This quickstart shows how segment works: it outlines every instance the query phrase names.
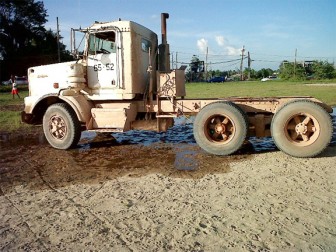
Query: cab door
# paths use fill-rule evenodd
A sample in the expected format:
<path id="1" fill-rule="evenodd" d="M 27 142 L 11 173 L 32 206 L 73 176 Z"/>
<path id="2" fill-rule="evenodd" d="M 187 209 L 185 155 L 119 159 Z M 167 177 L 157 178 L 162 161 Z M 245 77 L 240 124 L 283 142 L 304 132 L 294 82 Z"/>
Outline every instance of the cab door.
<path id="1" fill-rule="evenodd" d="M 103 31 L 105 32 L 89 33 L 88 59 L 88 68 L 87 72 L 88 78 L 88 84 L 89 88 L 94 89 L 111 89 L 119 87 L 119 77 L 118 70 L 117 49 L 116 37 L 117 35 L 115 31 Z"/>

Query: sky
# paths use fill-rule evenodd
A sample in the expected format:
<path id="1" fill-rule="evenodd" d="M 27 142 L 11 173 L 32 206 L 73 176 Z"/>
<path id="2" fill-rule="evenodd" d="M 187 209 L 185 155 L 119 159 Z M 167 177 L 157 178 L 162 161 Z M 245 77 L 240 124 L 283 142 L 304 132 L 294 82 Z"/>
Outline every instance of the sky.
<path id="1" fill-rule="evenodd" d="M 160 16 L 162 12 L 170 13 L 167 22 L 167 39 L 173 59 L 177 66 L 189 62 L 194 55 L 208 63 L 208 69 L 225 71 L 239 68 L 243 45 L 245 49 L 244 56 L 249 52 L 252 62 L 250 66 L 254 69 L 268 68 L 277 69 L 283 60 L 295 61 L 295 53 L 297 62 L 308 60 L 323 60 L 331 63 L 336 62 L 336 0 L 164 0 L 101 0 L 97 1 L 89 0 L 43 0 L 48 16 L 47 29 L 57 30 L 56 17 L 59 21 L 60 33 L 63 38 L 62 42 L 70 49 L 70 28 L 86 28 L 96 21 L 130 20 L 138 23 L 152 30 L 157 34 L 160 42 L 161 36 L 161 20 Z M 244 67 L 247 67 L 247 60 L 244 60 Z"/>

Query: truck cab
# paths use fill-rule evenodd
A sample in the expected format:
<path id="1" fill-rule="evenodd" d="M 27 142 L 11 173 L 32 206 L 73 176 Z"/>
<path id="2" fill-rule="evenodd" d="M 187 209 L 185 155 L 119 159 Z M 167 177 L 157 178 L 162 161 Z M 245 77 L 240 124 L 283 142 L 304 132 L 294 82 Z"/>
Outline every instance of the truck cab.
<path id="1" fill-rule="evenodd" d="M 96 23 L 84 30 L 85 34 L 86 45 L 82 62 L 87 66 L 87 87 L 83 90 L 88 92 L 87 99 L 94 100 L 128 100 L 144 94 L 149 82 L 149 72 L 147 72 L 150 62 L 155 60 L 151 53 L 156 51 L 158 42 L 156 34 L 150 30 L 132 21 L 114 21 L 116 22 Z"/>
<path id="2" fill-rule="evenodd" d="M 178 96 L 185 96 L 184 75 L 184 70 L 170 70 L 169 55 L 169 49 L 167 43 L 159 46 L 157 35 L 149 29 L 132 21 L 124 21 L 119 20 L 111 22 L 96 22 L 86 29 L 72 29 L 72 46 L 76 55 L 76 60 L 69 62 L 33 67 L 28 69 L 29 87 L 29 96 L 25 98 L 25 108 L 22 114 L 22 120 L 27 123 L 34 124 L 43 124 L 44 132 L 51 145 L 62 149 L 71 147 L 78 141 L 80 133 L 75 133 L 67 145 L 62 143 L 64 135 L 70 131 L 65 129 L 66 121 L 63 116 L 53 116 L 48 112 L 52 106 L 54 111 L 60 109 L 70 117 L 68 121 L 76 122 L 71 131 L 79 131 L 86 130 L 110 132 L 121 132 L 137 128 L 165 130 L 173 125 L 173 120 L 171 116 L 167 118 L 161 118 L 159 124 L 156 120 L 159 105 L 155 104 L 155 95 L 161 90 L 165 90 L 165 95 Z M 82 51 L 76 50 L 76 36 L 81 32 L 85 45 Z M 169 89 L 161 87 L 165 84 Z M 161 64 L 156 61 L 161 58 Z M 164 51 L 159 55 L 159 50 Z M 157 70 L 161 65 L 161 71 Z M 157 85 L 157 81 L 163 85 Z M 143 119 L 149 119 L 142 123 Z M 164 18 L 168 17 L 167 13 Z"/>

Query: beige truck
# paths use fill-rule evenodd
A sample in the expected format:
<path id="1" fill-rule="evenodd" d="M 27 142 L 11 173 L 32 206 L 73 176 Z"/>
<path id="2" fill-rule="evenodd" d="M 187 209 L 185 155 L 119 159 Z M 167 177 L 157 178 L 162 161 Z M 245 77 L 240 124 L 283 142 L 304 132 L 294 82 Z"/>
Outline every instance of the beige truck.
<path id="1" fill-rule="evenodd" d="M 162 42 L 159 46 L 157 34 L 141 25 L 131 21 L 97 22 L 86 29 L 72 29 L 72 48 L 76 48 L 76 34 L 81 33 L 85 45 L 80 54 L 75 50 L 77 60 L 70 62 L 32 67 L 28 69 L 29 87 L 29 96 L 24 99 L 25 107 L 21 117 L 23 121 L 30 124 L 42 124 L 45 136 L 52 147 L 59 149 L 66 149 L 74 147 L 78 144 L 82 131 L 109 132 L 123 132 L 131 130 L 144 130 L 165 131 L 173 125 L 175 117 L 194 115 L 193 133 L 196 141 L 200 147 L 211 154 L 220 155 L 228 155 L 237 151 L 250 136 L 263 137 L 272 136 L 278 148 L 288 154 L 297 157 L 310 157 L 318 155 L 327 147 L 331 140 L 333 128 L 330 115 L 332 108 L 312 97 L 280 97 L 252 98 L 236 97 L 212 99 L 186 99 L 184 69 L 170 69 L 169 45 L 167 41 L 166 22 L 169 15 L 162 12 L 161 17 Z"/>

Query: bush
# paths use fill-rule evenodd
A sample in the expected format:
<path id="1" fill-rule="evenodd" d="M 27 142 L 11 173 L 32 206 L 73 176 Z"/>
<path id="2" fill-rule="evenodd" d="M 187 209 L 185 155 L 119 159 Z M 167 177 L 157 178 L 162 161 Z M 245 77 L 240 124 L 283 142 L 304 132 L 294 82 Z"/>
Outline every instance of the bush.
<path id="1" fill-rule="evenodd" d="M 0 93 L 11 93 L 12 87 L 11 85 L 1 85 L 0 88 Z M 17 86 L 17 87 L 19 91 L 19 92 L 24 91 L 28 91 L 28 85 L 21 85 Z"/>
<path id="2" fill-rule="evenodd" d="M 336 78 L 336 71 L 333 64 L 329 63 L 325 61 L 321 61 L 317 62 L 314 62 L 312 65 L 312 73 L 314 77 L 314 79 L 329 79 Z"/>
<path id="3" fill-rule="evenodd" d="M 297 63 L 294 68 L 294 63 L 292 62 L 284 61 L 280 66 L 280 73 L 279 75 L 281 79 L 286 80 L 304 80 L 308 78 L 309 75 L 310 79 L 313 75 L 313 79 L 321 80 L 324 79 L 331 79 L 336 78 L 336 71 L 334 65 L 325 61 L 315 61 L 311 64 L 304 66 L 300 63 L 300 64 Z M 294 73 L 294 69 L 295 67 L 295 71 Z"/>

